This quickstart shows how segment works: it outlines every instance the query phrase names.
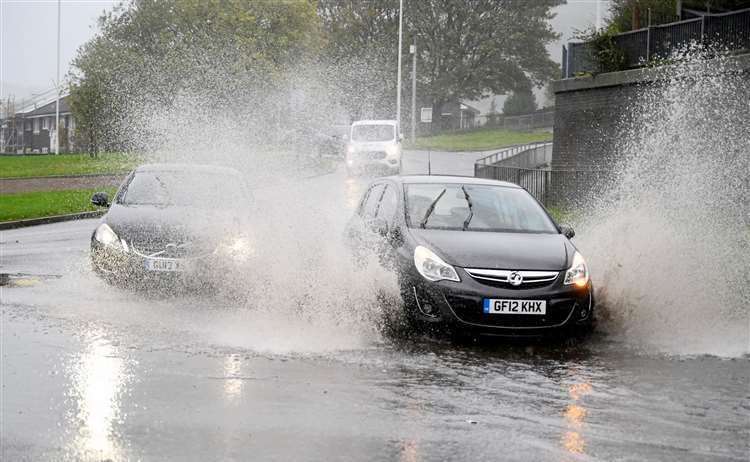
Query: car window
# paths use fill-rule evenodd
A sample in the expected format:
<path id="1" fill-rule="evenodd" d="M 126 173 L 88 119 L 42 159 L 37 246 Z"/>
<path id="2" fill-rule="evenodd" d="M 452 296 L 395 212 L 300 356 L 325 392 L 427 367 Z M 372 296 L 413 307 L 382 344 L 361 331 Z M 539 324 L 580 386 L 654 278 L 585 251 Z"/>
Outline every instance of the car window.
<path id="1" fill-rule="evenodd" d="M 398 205 L 398 201 L 397 190 L 395 185 L 387 185 L 382 197 L 377 213 L 377 218 L 386 220 L 389 223 L 393 223 Z"/>
<path id="2" fill-rule="evenodd" d="M 412 184 L 407 186 L 407 213 L 410 227 L 418 227 L 424 221 L 431 204 L 435 204 L 426 224 L 426 228 L 462 230 L 465 222 L 471 216 L 467 229 L 472 230 L 553 233 L 558 232 L 554 224 L 542 208 L 526 190 L 493 185 L 449 184 Z M 468 192 L 473 207 L 471 211 L 466 196 Z"/>
<path id="3" fill-rule="evenodd" d="M 378 203 L 379 203 L 381 198 L 384 186 L 383 184 L 376 184 L 370 188 L 367 197 L 364 202 L 361 213 L 362 217 L 368 219 L 372 219 L 376 216 Z"/>
<path id="4" fill-rule="evenodd" d="M 372 125 L 356 125 L 352 127 L 352 141 L 372 142 L 389 141 L 395 139 L 395 126 L 388 124 L 374 124 Z"/>
<path id="5" fill-rule="evenodd" d="M 242 179 L 237 176 L 213 172 L 200 172 L 169 170 L 162 171 L 137 171 L 122 191 L 118 196 L 118 202 L 124 205 L 189 206 L 208 208 L 247 203 L 249 199 L 249 194 Z"/>

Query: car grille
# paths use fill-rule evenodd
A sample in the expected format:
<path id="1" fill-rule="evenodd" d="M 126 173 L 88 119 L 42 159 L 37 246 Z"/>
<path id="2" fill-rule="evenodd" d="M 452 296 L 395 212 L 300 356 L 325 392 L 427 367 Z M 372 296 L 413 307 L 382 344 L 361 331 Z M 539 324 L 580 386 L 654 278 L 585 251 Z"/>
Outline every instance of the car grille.
<path id="1" fill-rule="evenodd" d="M 359 155 L 362 159 L 371 160 L 378 160 L 385 159 L 386 157 L 386 153 L 381 151 L 364 151 L 359 153 Z"/>
<path id="2" fill-rule="evenodd" d="M 551 285 L 558 277 L 561 272 L 553 271 L 523 271 L 480 269 L 466 268 L 465 270 L 473 279 L 482 284 L 494 287 L 510 289 L 520 289 L 541 288 Z M 518 273 L 522 278 L 522 282 L 518 285 L 514 285 L 509 282 L 509 276 L 513 273 Z"/>
<path id="3" fill-rule="evenodd" d="M 127 243 L 132 250 L 143 256 L 149 257 L 172 258 L 182 258 L 199 257 L 208 253 L 205 248 L 202 248 L 194 243 L 189 241 L 179 241 L 171 242 L 155 240 L 142 240 Z"/>
<path id="4" fill-rule="evenodd" d="M 484 314 L 483 309 L 483 299 L 479 297 L 447 295 L 446 300 L 457 317 L 464 322 L 478 325 L 509 328 L 540 328 L 560 326 L 568 319 L 576 305 L 576 299 L 552 299 L 547 301 L 547 313 L 543 315 L 499 314 Z"/>

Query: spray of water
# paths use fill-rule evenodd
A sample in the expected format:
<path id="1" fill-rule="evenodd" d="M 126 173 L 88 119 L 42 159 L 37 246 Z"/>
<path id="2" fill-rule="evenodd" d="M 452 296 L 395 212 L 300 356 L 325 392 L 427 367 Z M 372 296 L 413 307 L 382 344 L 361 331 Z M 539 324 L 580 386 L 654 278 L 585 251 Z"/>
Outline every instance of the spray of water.
<path id="1" fill-rule="evenodd" d="M 660 68 L 655 84 L 643 87 L 623 122 L 618 151 L 622 159 L 616 170 L 615 183 L 605 195 L 594 202 L 593 210 L 581 225 L 581 246 L 589 257 L 600 288 L 599 294 L 604 330 L 638 348 L 672 354 L 709 354 L 735 356 L 750 353 L 750 182 L 750 88 L 747 71 L 737 69 L 730 58 L 706 59 L 706 50 L 690 49 L 673 57 L 678 64 Z"/>
<path id="2" fill-rule="evenodd" d="M 353 259 L 344 239 L 344 231 L 367 181 L 346 179 L 342 172 L 321 167 L 315 143 L 331 134 L 330 127 L 349 120 L 340 103 L 342 96 L 335 88 L 344 84 L 355 89 L 361 76 L 343 73 L 335 66 L 293 66 L 272 84 L 259 81 L 254 74 L 226 74 L 221 52 L 211 58 L 217 73 L 183 72 L 190 60 L 181 61 L 180 84 L 141 74 L 121 89 L 129 101 L 127 112 L 120 116 L 114 131 L 147 162 L 173 162 L 230 166 L 240 171 L 252 194 L 253 201 L 237 205 L 231 197 L 211 208 L 219 211 L 229 207 L 248 224 L 243 233 L 251 237 L 253 250 L 248 266 L 238 274 L 204 274 L 206 278 L 219 282 L 219 297 L 202 294 L 200 302 L 182 297 L 152 302 L 139 296 L 128 302 L 104 300 L 98 295 L 87 297 L 91 303 L 113 304 L 123 322 L 132 322 L 143 316 L 178 332 L 191 331 L 212 345 L 225 345 L 272 353 L 315 352 L 364 348 L 379 341 L 385 313 L 398 295 L 394 276 L 379 264 L 377 258 Z M 199 234 L 209 228 L 221 233 L 222 225 L 198 213 L 185 218 L 187 228 Z M 379 64 L 364 62 L 360 70 Z M 221 299 L 224 290 L 232 296 Z M 144 314 L 143 304 L 150 307 Z"/>

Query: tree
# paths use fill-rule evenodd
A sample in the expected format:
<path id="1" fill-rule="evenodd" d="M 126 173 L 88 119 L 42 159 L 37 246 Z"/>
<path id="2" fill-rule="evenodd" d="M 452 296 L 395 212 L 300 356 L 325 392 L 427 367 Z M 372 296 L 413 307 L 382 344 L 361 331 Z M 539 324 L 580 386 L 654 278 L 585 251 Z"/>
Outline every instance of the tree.
<path id="1" fill-rule="evenodd" d="M 422 0 L 405 3 L 404 19 L 405 25 L 404 55 L 408 57 L 408 46 L 416 35 L 418 55 L 418 86 L 422 100 L 433 106 L 433 120 L 437 120 L 443 104 L 462 99 L 477 100 L 491 93 L 498 94 L 545 83 L 557 74 L 558 66 L 549 57 L 544 45 L 557 38 L 548 21 L 552 18 L 551 8 L 560 4 L 561 0 L 542 0 L 531 2 L 519 0 Z M 375 77 L 383 83 L 384 106 L 389 107 L 395 93 L 398 20 L 398 0 L 374 0 L 370 2 L 354 2 L 346 0 L 319 0 L 319 11 L 329 38 L 327 53 L 333 58 L 350 57 L 367 59 L 376 52 L 378 66 Z"/>
<path id="2" fill-rule="evenodd" d="M 146 127 L 138 125 L 142 118 L 137 112 L 148 107 L 168 106 L 181 94 L 200 94 L 201 104 L 235 110 L 243 106 L 236 101 L 242 96 L 258 105 L 269 103 L 274 87 L 288 64 L 314 57 L 324 42 L 314 4 L 305 1 L 253 2 L 241 0 L 134 0 L 99 18 L 99 34 L 81 48 L 74 61 L 71 76 L 72 102 L 76 118 L 84 121 L 80 129 L 91 131 L 86 137 L 96 150 L 106 138 L 107 143 L 126 147 L 135 137 L 150 138 Z"/>
<path id="3" fill-rule="evenodd" d="M 528 114 L 534 112 L 537 108 L 535 97 L 530 89 L 513 91 L 505 101 L 503 107 L 503 115 L 515 115 Z"/>

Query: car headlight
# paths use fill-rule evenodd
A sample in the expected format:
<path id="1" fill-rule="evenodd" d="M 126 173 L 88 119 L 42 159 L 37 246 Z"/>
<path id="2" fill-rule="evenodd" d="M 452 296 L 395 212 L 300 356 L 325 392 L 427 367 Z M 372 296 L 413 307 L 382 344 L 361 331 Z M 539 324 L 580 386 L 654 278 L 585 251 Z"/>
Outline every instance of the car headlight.
<path id="1" fill-rule="evenodd" d="M 106 223 L 101 223 L 96 229 L 94 234 L 94 238 L 100 243 L 105 246 L 123 249 L 124 248 L 123 244 L 119 238 L 116 234 Z"/>
<path id="2" fill-rule="evenodd" d="M 455 269 L 450 265 L 445 262 L 428 248 L 421 246 L 417 246 L 414 252 L 414 263 L 419 273 L 426 279 L 432 281 L 447 280 L 460 282 L 460 279 Z"/>
<path id="3" fill-rule="evenodd" d="M 394 156 L 398 155 L 399 151 L 399 146 L 397 145 L 388 145 L 385 150 L 386 150 L 386 154 L 389 156 Z"/>
<path id="4" fill-rule="evenodd" d="M 578 287 L 582 287 L 586 286 L 589 280 L 589 273 L 587 265 L 584 258 L 579 252 L 575 252 L 571 267 L 566 272 L 564 282 L 565 285 L 574 285 Z"/>
<path id="5" fill-rule="evenodd" d="M 240 262 L 245 261 L 253 255 L 255 250 L 249 238 L 245 237 L 237 237 L 221 243 L 217 248 L 215 253 L 216 253 L 222 256 L 228 257 Z"/>

